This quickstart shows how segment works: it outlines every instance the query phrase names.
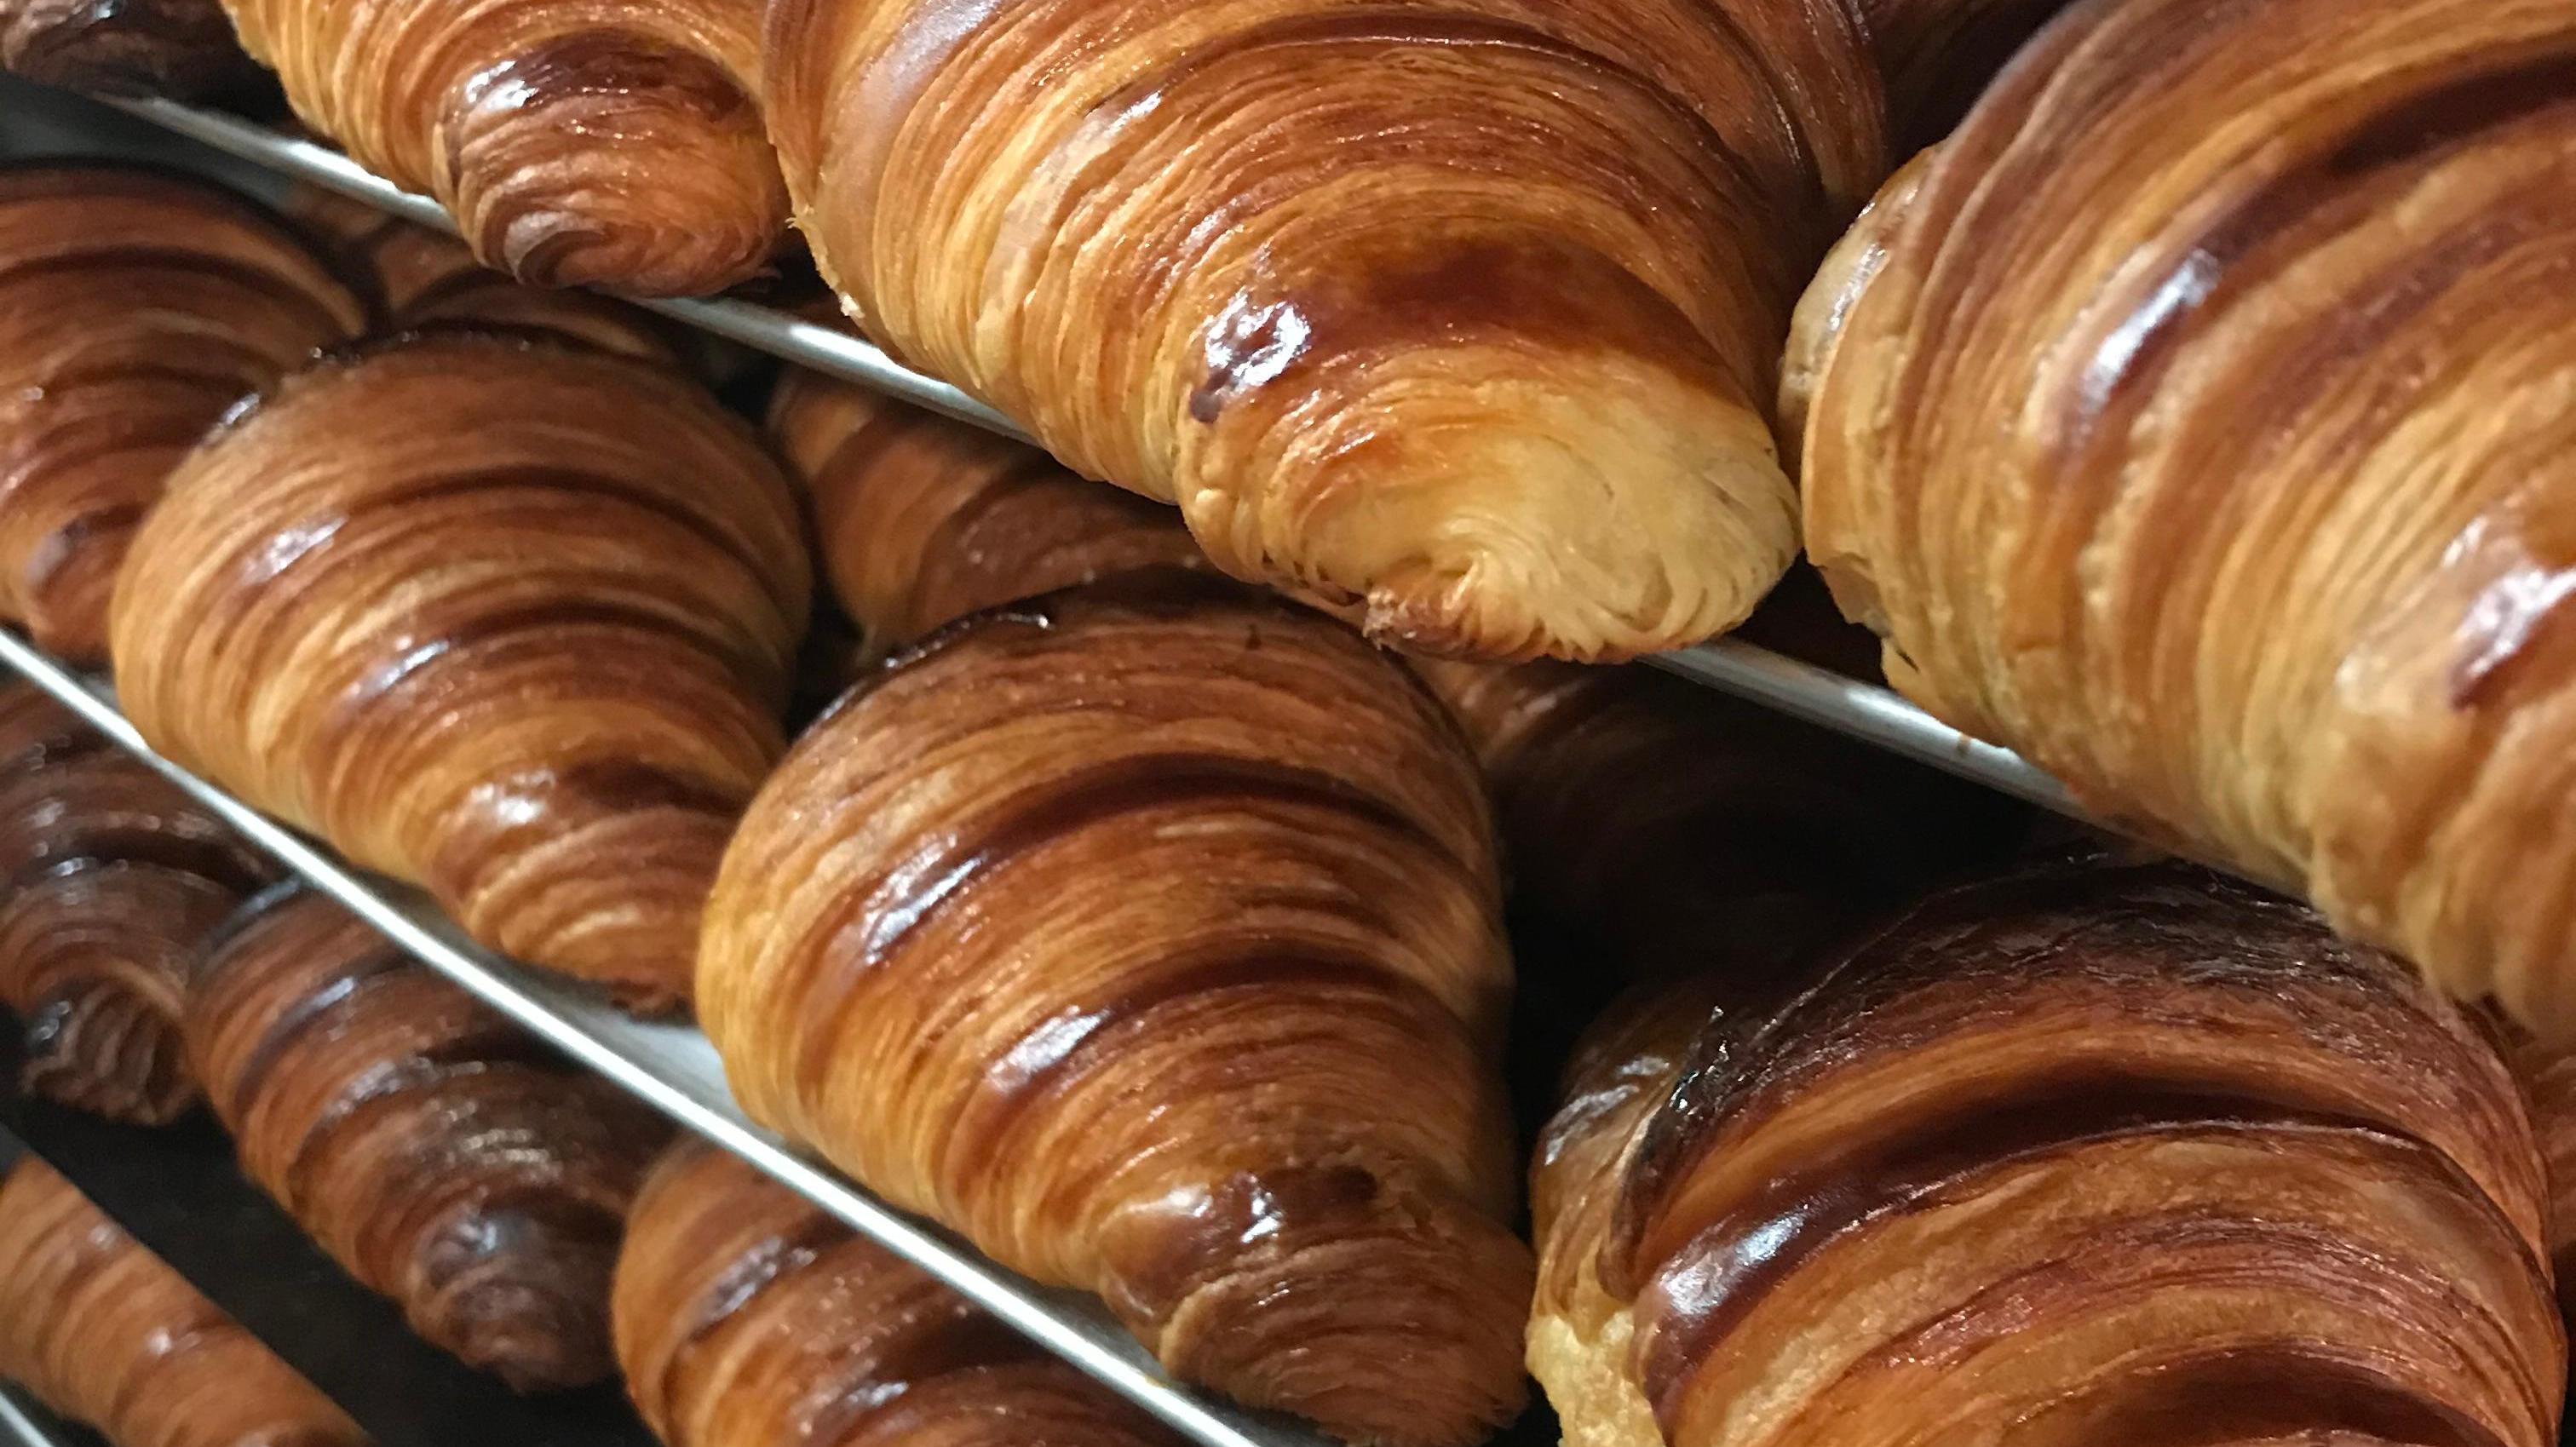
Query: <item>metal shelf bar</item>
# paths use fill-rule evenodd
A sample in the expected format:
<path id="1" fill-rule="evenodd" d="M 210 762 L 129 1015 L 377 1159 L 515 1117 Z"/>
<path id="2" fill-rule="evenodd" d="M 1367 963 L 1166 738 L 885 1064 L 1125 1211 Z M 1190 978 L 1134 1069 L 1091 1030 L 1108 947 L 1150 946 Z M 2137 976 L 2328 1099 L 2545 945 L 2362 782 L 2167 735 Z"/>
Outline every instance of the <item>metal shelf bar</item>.
<path id="1" fill-rule="evenodd" d="M 2056 781 L 2009 751 L 1962 735 L 1885 689 L 1740 642 L 1724 640 L 1651 660 L 1675 674 L 1852 736 L 2072 817 L 2084 818 Z M 909 369 L 875 346 L 852 334 L 738 300 L 717 299 L 642 302 L 667 316 L 806 367 L 840 377 L 1015 439 L 1030 440 L 1010 420 L 950 385 Z M 435 200 L 399 189 L 333 149 L 224 113 L 155 100 L 112 100 L 107 103 L 240 159 L 297 177 L 419 223 L 453 233 L 453 221 Z"/>
<path id="2" fill-rule="evenodd" d="M 994 1265 L 954 1235 L 886 1206 L 748 1119 L 733 1102 L 712 1044 L 693 1026 L 633 1019 L 578 986 L 493 955 L 466 937 L 416 890 L 351 868 L 313 843 L 154 752 L 115 706 L 106 689 L 37 650 L 13 630 L 0 629 L 0 663 L 32 682 L 293 872 L 372 925 L 417 958 L 537 1036 L 703 1137 L 729 1150 L 1205 1447 L 1330 1447 L 1320 1433 L 1276 1415 L 1255 1413 L 1177 1383 L 1088 1295 L 1039 1285 Z"/>
<path id="3" fill-rule="evenodd" d="M 78 1447 L 72 1434 L 55 1430 L 53 1417 L 39 1406 L 14 1383 L 0 1381 L 0 1440 L 14 1442 L 23 1447 Z M 92 1442 L 97 1439 L 81 1434 Z"/>

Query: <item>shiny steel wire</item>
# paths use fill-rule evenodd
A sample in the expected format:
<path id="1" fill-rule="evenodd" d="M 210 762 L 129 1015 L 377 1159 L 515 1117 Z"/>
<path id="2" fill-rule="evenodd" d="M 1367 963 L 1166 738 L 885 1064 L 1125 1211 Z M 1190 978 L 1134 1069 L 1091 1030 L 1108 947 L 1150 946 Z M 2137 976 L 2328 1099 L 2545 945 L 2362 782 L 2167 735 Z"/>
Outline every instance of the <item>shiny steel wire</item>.
<path id="1" fill-rule="evenodd" d="M 1252 1412 L 1177 1383 L 1088 1296 L 1041 1286 L 993 1264 L 955 1236 L 883 1204 L 749 1120 L 732 1102 L 714 1048 L 693 1026 L 634 1020 L 581 988 L 496 956 L 467 938 L 416 890 L 352 868 L 320 847 L 154 752 L 116 707 L 106 689 L 36 649 L 14 630 L 0 629 L 0 662 L 50 695 L 304 880 L 358 915 L 415 957 L 537 1036 L 673 1119 L 739 1156 L 1204 1447 L 1331 1447 L 1320 1434 L 1280 1417 Z"/>
<path id="2" fill-rule="evenodd" d="M 53 1429 L 50 1414 L 44 1412 L 14 1383 L 0 1381 L 0 1442 L 16 1443 L 21 1447 L 73 1447 L 70 1437 Z"/>

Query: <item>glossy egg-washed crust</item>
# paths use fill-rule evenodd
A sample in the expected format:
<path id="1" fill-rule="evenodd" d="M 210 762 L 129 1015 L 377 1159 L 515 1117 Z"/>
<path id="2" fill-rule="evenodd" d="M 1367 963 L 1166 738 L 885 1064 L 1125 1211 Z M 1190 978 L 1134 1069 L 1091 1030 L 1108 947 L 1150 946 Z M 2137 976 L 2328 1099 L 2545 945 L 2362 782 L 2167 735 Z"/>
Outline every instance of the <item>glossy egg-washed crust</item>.
<path id="1" fill-rule="evenodd" d="M 1366 1443 L 1466 1444 L 1509 1417 L 1522 1397 L 1515 1339 L 1530 1288 L 1528 1251 L 1511 1233 L 1512 1147 L 1495 1059 L 1511 983 L 1489 819 L 1473 760 L 1429 693 L 1344 626 L 1207 575 L 1161 570 L 1050 595 L 958 623 L 858 687 L 790 753 L 746 815 L 708 906 L 697 1005 L 745 1110 L 824 1154 L 890 1200 L 948 1222 L 1013 1269 L 1095 1291 L 1176 1373 Z"/>
<path id="2" fill-rule="evenodd" d="M 869 334 L 1012 414 L 1074 469 L 1177 504 L 1217 566 L 1362 615 L 1373 637 L 1425 651 L 1493 658 L 1623 656 L 1704 637 L 1741 619 L 1795 553 L 1795 506 L 1768 429 L 1771 381 L 1794 293 L 1837 225 L 1885 168 L 1878 77 L 1860 19 L 1839 0 L 1629 0 L 1587 5 L 1491 0 L 1346 5 L 1318 0 L 1040 0 L 1003 6 L 964 0 L 786 0 L 769 11 L 767 106 L 803 234 Z"/>
<path id="3" fill-rule="evenodd" d="M 819 374 L 798 370 L 784 378 L 773 401 L 768 428 L 806 493 L 823 571 L 839 603 L 861 627 L 870 655 L 881 657 L 972 611 L 1146 566 L 1196 566 L 1204 561 L 1174 509 L 1077 477 L 1042 451 Z"/>
<path id="4" fill-rule="evenodd" d="M 91 92 L 189 99 L 215 94 L 249 81 L 258 72 L 240 47 L 219 0 L 0 0 L 0 68 L 37 81 Z"/>
<path id="5" fill-rule="evenodd" d="M 2576 10 L 2559 0 L 2098 0 L 2049 30 L 1857 242 L 1866 262 L 1829 269 L 1803 351 L 1824 358 L 1805 441 L 1808 546 L 1849 611 L 1887 636 L 1890 677 L 1950 723 L 2023 751 L 2102 814 L 2309 895 L 2338 927 L 2414 959 L 2463 999 L 2489 996 L 2554 1038 L 2576 1033 L 2576 551 L 2576 163 Z"/>
<path id="6" fill-rule="evenodd" d="M 299 116 L 374 172 L 441 201 L 484 263 L 540 285 L 588 284 L 635 295 L 697 295 L 739 282 L 765 267 L 780 238 L 787 203 L 757 105 L 759 0 L 524 0 L 503 6 L 464 0 L 225 0 L 244 47 L 276 72 Z"/>
<path id="7" fill-rule="evenodd" d="M 189 1060 L 250 1174 L 357 1280 L 394 1298 L 421 1337 L 523 1390 L 584 1385 L 614 1371 L 608 1328 L 609 1283 L 627 1207 L 670 1127 L 630 1096 L 537 1042 L 326 898 L 284 886 L 254 902 L 212 941 L 191 985 L 184 1018 Z"/>
<path id="8" fill-rule="evenodd" d="M 336 1406 L 157 1257 L 135 1241 L 50 1166 L 28 1155 L 0 1176 L 0 1377 L 22 1384 L 60 1414 L 95 1426 L 116 1447 L 364 1447 L 366 1436 Z"/>
<path id="9" fill-rule="evenodd" d="M 40 647 L 83 663 L 103 660 L 108 598 L 133 531 L 179 458 L 235 401 L 365 328 L 368 311 L 308 244 L 264 209 L 219 187 L 174 174 L 105 165 L 44 164 L 0 169 L 0 617 L 23 624 Z"/>
<path id="10" fill-rule="evenodd" d="M 475 938 L 512 955 L 602 983 L 639 1008 L 685 998 L 701 901 L 736 814 L 784 747 L 776 714 L 807 607 L 807 553 L 791 489 L 746 427 L 667 369 L 580 349 L 442 333 L 362 351 L 296 375 L 191 456 L 142 530 L 115 604 L 116 679 L 125 711 L 155 747 L 375 869 L 422 883 Z"/>
<path id="11" fill-rule="evenodd" d="M 281 204 L 287 215 L 320 240 L 345 277 L 365 290 L 382 318 L 380 330 L 397 331 L 458 327 L 540 333 L 648 360 L 677 362 L 671 336 L 648 312 L 587 290 L 543 288 L 524 284 L 476 262 L 470 249 L 456 238 L 318 187 L 299 186 Z"/>
<path id="12" fill-rule="evenodd" d="M 188 972 L 199 942 L 272 874 L 265 860 L 148 768 L 108 743 L 28 683 L 0 686 L 0 958 L 0 997 L 24 1027 L 23 1086 L 34 1094 L 121 1120 L 153 1125 L 175 1119 L 199 1098 L 178 1031 Z"/>
<path id="13" fill-rule="evenodd" d="M 674 1148 L 648 1178 L 633 1208 L 614 1286 L 617 1348 L 630 1397 L 666 1447 L 1024 1447 L 1166 1447 L 1177 1439 L 1075 1369 L 734 1156 L 693 1140 Z"/>
<path id="14" fill-rule="evenodd" d="M 1857 947 L 1808 992 L 1781 1009 L 1702 1009 L 1710 993 L 1628 1021 L 1583 1063 L 1534 1173 L 1544 1268 L 1530 1356 L 1580 1447 L 1747 1447 L 1976 1439 L 2003 1447 L 2085 1443 L 2339 1441 L 2541 1447 L 2555 1440 L 2565 1356 L 2543 1253 L 2543 1167 L 2522 1102 L 2490 1037 L 2396 960 L 2341 941 L 2305 908 L 2183 865 L 2046 864 L 1938 895 Z"/>

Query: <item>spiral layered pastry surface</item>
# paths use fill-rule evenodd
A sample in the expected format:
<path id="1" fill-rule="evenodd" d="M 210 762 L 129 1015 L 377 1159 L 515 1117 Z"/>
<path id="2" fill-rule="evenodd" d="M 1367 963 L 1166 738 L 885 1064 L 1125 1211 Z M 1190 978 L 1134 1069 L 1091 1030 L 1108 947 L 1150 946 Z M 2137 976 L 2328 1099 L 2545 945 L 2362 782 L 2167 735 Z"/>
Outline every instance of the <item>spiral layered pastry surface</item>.
<path id="1" fill-rule="evenodd" d="M 803 234 L 869 334 L 1012 414 L 1075 470 L 1175 504 L 1218 567 L 1360 615 L 1372 637 L 1427 652 L 1488 657 L 1616 658 L 1699 639 L 1741 620 L 1795 552 L 1795 506 L 1767 425 L 1773 373 L 1795 293 L 1835 228 L 1886 167 L 1880 76 L 1861 19 L 1838 0 L 1631 0 L 1584 6 L 1481 0 L 1353 6 L 1321 0 L 1053 0 L 1015 5 L 788 1 L 768 14 L 766 103 Z"/>
<path id="2" fill-rule="evenodd" d="M 670 1130 L 658 1117 L 603 1079 L 556 1055 L 322 896 L 282 889 L 260 899 L 211 944 L 193 984 L 186 1013 L 189 1056 L 251 1175 L 357 1279 L 396 1300 L 420 1336 L 523 1390 L 587 1384 L 613 1372 L 608 1325 L 609 1284 L 629 1200 Z"/>
<path id="3" fill-rule="evenodd" d="M 1048 595 L 962 622 L 858 688 L 798 744 L 745 817 L 708 907 L 697 1003 L 738 1098 L 754 1117 L 810 1144 L 886 1198 L 944 1220 L 1017 1271 L 1094 1291 L 1177 1373 L 1259 1405 L 1295 1410 L 1354 1442 L 1475 1442 L 1519 1406 L 1515 1338 L 1530 1284 L 1527 1250 L 1510 1232 L 1512 1145 L 1495 1062 L 1510 985 L 1489 819 L 1473 761 L 1434 699 L 1393 662 L 1334 621 L 1206 576 L 1160 572 Z"/>
<path id="4" fill-rule="evenodd" d="M 538 285 L 593 285 L 634 295 L 693 295 L 716 291 L 759 272 L 778 244 L 787 203 L 754 97 L 759 75 L 758 0 L 529 0 L 503 5 L 454 0 L 224 0 L 244 47 L 276 72 L 299 116 L 374 172 L 444 204 L 481 261 Z"/>
<path id="5" fill-rule="evenodd" d="M 1529 1352 L 1577 1447 L 1978 1440 L 1997 1444 L 2375 1442 L 2543 1446 L 2556 1440 L 2566 1358 L 2545 1258 L 2543 1162 L 2520 1096 L 2489 1035 L 2397 960 L 2342 942 L 2304 908 L 2182 865 L 2048 864 L 1939 894 L 1851 950 L 1811 989 L 1783 1006 L 1695 979 L 1598 1034 L 1533 1170 L 1543 1269 Z"/>
<path id="6" fill-rule="evenodd" d="M 2576 164 L 2576 12 L 2556 0 L 2405 0 L 2359 7 L 2326 0 L 2103 0 L 2048 30 L 1949 140 L 1897 185 L 1802 310 L 1813 371 L 1804 469 L 1809 548 L 1848 611 L 1886 636 L 1891 679 L 1950 723 L 2024 752 L 2111 820 L 2308 895 L 2338 927 L 2419 962 L 2459 998 L 2493 997 L 2552 1039 L 2576 1034 L 2576 592 Z"/>
<path id="7" fill-rule="evenodd" d="M 202 940 L 272 874 L 266 861 L 150 769 L 109 744 L 28 683 L 0 685 L 0 1000 L 23 1022 L 23 1087 L 53 1100 L 125 1121 L 161 1125 L 180 1116 L 199 1099 L 179 1033 L 188 974 Z"/>
<path id="8" fill-rule="evenodd" d="M 0 1344 L 0 1375 L 21 1383 L 61 1415 L 92 1425 L 116 1447 L 365 1447 L 367 1437 L 338 1407 L 104 1214 L 53 1168 L 28 1155 L 0 1175 Z"/>
<path id="9" fill-rule="evenodd" d="M 366 326 L 367 310 L 308 244 L 263 209 L 220 188 L 174 174 L 107 165 L 46 164 L 0 168 L 0 619 L 23 624 L 39 647 L 86 664 L 103 660 L 108 600 L 135 528 L 181 457 L 236 401 Z"/>
<path id="10" fill-rule="evenodd" d="M 356 353 L 297 375 L 192 455 L 140 535 L 116 603 L 116 680 L 126 712 L 157 748 L 376 870 L 422 883 L 473 936 L 501 951 L 605 985 L 641 1009 L 685 998 L 702 900 L 737 813 L 783 748 L 777 715 L 808 604 L 807 554 L 792 491 L 746 427 L 669 370 L 588 350 L 440 332 Z"/>
<path id="11" fill-rule="evenodd" d="M 616 1281 L 617 1342 L 630 1393 L 648 1424 L 668 1447 L 766 1447 L 786 1441 L 829 1447 L 1161 1447 L 1177 1440 L 1076 1370 L 736 1158 L 694 1141 L 676 1148 L 652 1174 L 635 1204 Z"/>

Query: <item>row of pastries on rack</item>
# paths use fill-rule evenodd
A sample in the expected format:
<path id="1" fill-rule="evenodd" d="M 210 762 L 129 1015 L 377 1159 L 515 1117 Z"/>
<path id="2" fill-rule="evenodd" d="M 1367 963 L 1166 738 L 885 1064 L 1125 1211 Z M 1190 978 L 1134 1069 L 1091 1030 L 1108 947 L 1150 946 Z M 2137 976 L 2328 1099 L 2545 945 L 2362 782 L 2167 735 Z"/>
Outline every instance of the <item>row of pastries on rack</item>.
<path id="1" fill-rule="evenodd" d="M 1091 1293 L 1178 1377 L 1361 1445 L 1467 1447 L 1519 1414 L 1533 1374 L 1580 1447 L 2327 1440 L 2532 1447 L 2555 1440 L 2566 1376 L 2552 1179 L 2576 1195 L 2576 628 L 2576 15 L 2560 0 L 1850 0 L 1332 5 L 1275 0 L 460 5 L 186 0 L 58 14 L 0 2 L 0 59 L 96 83 L 190 85 L 209 37 L 274 67 L 304 124 L 457 214 L 462 245 L 308 196 L 277 210 L 172 174 L 76 164 L 0 172 L 0 611 L 57 656 L 102 669 L 153 748 L 367 868 L 416 885 L 484 945 L 705 1030 L 751 1117 L 1020 1274 Z M 428 1340 L 531 1391 L 617 1374 L 670 1444 L 1162 1440 L 1163 1429 L 825 1217 L 523 1040 L 32 693 L 0 708 L 0 991 L 27 1026 L 30 1089 L 140 1123 L 210 1108 L 256 1181 Z M 1845 662 L 1826 590 L 1908 697 L 2049 769 L 2105 821 L 2231 874 L 2035 829 L 1990 797 L 1616 660 L 1732 629 Z M 794 373 L 753 425 L 726 359 L 566 281 L 643 294 L 708 291 L 768 266 L 788 216 L 860 329 L 1023 423 L 1044 452 Z M 87 1376 L 121 1369 L 77 1272 L 0 1304 L 0 1368 L 133 1447 L 161 1431 Z"/>

